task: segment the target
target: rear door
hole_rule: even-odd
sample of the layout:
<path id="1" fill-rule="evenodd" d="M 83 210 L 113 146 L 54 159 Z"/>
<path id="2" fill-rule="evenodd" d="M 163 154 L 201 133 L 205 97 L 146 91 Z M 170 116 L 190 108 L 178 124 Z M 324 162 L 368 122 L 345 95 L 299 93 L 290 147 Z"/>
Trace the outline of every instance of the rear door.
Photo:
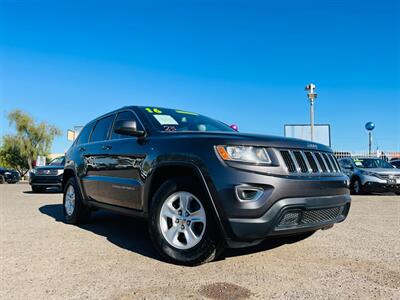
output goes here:
<path id="1" fill-rule="evenodd" d="M 104 159 L 101 171 L 99 171 L 98 190 L 98 200 L 110 204 L 133 209 L 142 209 L 141 204 L 141 195 L 143 184 L 141 168 L 146 155 L 146 146 L 140 142 L 138 138 L 127 135 L 121 135 L 116 133 L 112 130 L 110 135 L 110 139 L 103 144 L 101 155 Z M 138 130 L 144 130 L 143 126 L 134 112 L 130 110 L 119 111 L 114 122 L 122 120 L 131 121 L 136 121 Z"/>
<path id="2" fill-rule="evenodd" d="M 96 122 L 91 122 L 84 127 L 81 131 L 78 137 L 74 143 L 74 150 L 71 157 L 70 161 L 74 161 L 76 170 L 78 176 L 81 180 L 81 185 L 83 189 L 84 194 L 88 196 L 94 194 L 97 188 L 96 184 L 92 181 L 87 179 L 90 174 L 88 174 L 87 160 L 86 156 L 93 151 L 93 150 L 89 142 L 89 139 L 94 126 Z M 65 162 L 68 166 L 69 161 Z"/>
<path id="3" fill-rule="evenodd" d="M 83 154 L 84 164 L 86 174 L 83 178 L 83 184 L 86 194 L 89 198 L 104 203 L 102 195 L 99 190 L 99 186 L 104 182 L 104 176 L 106 176 L 107 165 L 109 164 L 109 159 L 105 146 L 109 137 L 115 116 L 115 114 L 111 114 L 100 119 L 94 124 L 94 128 L 91 133 L 89 143 L 83 146 L 81 150 Z"/>

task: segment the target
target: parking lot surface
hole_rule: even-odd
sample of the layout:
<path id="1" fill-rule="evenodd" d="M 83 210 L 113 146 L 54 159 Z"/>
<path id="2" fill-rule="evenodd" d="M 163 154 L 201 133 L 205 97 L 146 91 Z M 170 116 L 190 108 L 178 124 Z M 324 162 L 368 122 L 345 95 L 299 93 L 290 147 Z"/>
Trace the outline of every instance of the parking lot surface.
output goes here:
<path id="1" fill-rule="evenodd" d="M 291 299 L 295 298 L 324 299 L 400 299 L 400 196 L 388 195 L 360 196 L 354 197 L 348 219 L 330 230 L 318 232 L 306 239 L 295 242 L 289 239 L 270 240 L 255 248 L 227 251 L 224 258 L 198 267 L 180 267 L 163 262 L 153 249 L 147 231 L 146 222 L 102 211 L 94 213 L 89 223 L 78 227 L 63 223 L 62 210 L 62 193 L 34 194 L 30 192 L 30 186 L 26 184 L 7 185 L 3 183 L 0 187 L 0 236 L 1 240 L 0 299 L 144 299 L 194 299 L 213 298 L 217 299 L 274 298 Z"/>

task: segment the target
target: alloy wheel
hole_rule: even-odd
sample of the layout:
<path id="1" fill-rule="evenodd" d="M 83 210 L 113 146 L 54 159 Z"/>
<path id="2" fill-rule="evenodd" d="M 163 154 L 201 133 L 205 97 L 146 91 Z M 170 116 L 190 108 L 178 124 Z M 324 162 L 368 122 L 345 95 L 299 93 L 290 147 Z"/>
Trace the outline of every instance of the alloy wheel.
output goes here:
<path id="1" fill-rule="evenodd" d="M 160 211 L 159 222 L 161 231 L 166 241 L 173 247 L 184 250 L 190 249 L 197 245 L 202 240 L 206 227 L 206 215 L 204 207 L 197 197 L 188 192 L 180 191 L 169 196 L 164 202 Z"/>
<path id="2" fill-rule="evenodd" d="M 73 185 L 69 185 L 66 191 L 65 196 L 65 200 L 64 204 L 65 210 L 67 215 L 70 216 L 74 213 L 75 207 L 75 191 Z"/>

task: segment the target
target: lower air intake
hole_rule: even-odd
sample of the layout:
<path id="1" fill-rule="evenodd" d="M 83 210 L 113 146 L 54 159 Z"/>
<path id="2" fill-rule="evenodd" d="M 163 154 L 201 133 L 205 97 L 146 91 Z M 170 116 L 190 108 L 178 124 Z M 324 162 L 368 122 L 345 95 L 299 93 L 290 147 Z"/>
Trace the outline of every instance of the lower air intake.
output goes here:
<path id="1" fill-rule="evenodd" d="M 318 209 L 298 211 L 300 210 L 290 210 L 286 211 L 278 224 L 278 227 L 290 226 L 297 225 L 301 225 L 305 224 L 309 225 L 328 222 L 336 220 L 343 212 L 343 207 L 335 207 L 333 208 Z"/>

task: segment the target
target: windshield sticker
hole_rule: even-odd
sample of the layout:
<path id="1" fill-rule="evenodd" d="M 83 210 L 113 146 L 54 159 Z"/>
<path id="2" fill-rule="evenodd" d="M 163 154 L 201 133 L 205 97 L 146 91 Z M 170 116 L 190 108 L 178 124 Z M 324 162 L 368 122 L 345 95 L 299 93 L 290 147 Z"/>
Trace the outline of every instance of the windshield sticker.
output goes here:
<path id="1" fill-rule="evenodd" d="M 162 112 L 162 111 L 156 108 L 151 109 L 153 108 L 146 108 L 146 111 L 150 113 L 154 113 L 161 114 Z"/>
<path id="2" fill-rule="evenodd" d="M 176 110 L 176 112 L 180 114 L 184 114 L 198 116 L 198 114 L 190 112 L 180 110 Z"/>
<path id="3" fill-rule="evenodd" d="M 178 123 L 172 116 L 168 115 L 162 115 L 158 114 L 160 115 L 153 115 L 156 120 L 162 125 L 179 125 Z"/>
<path id="4" fill-rule="evenodd" d="M 176 130 L 176 126 L 164 125 L 164 127 L 163 125 L 164 131 L 173 132 L 177 131 Z"/>
<path id="5" fill-rule="evenodd" d="M 358 166 L 363 166 L 362 162 L 360 161 L 355 161 L 355 165 Z"/>

